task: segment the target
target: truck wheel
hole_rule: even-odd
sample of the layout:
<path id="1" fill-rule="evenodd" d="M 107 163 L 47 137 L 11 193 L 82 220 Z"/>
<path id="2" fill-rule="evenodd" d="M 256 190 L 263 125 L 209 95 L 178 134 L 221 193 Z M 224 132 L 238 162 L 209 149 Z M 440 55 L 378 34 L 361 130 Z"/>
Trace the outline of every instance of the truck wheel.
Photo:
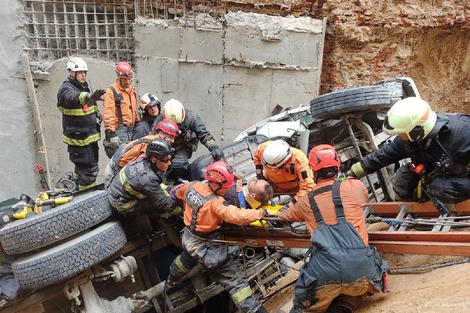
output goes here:
<path id="1" fill-rule="evenodd" d="M 100 190 L 80 196 L 68 203 L 23 220 L 18 220 L 8 224 L 0 230 L 0 241 L 4 249 L 7 254 L 20 254 L 55 243 L 89 228 L 97 224 L 112 215 L 112 209 L 108 200 L 107 192 Z"/>
<path id="2" fill-rule="evenodd" d="M 119 222 L 112 221 L 104 224 L 91 231 L 59 245 L 46 250 L 31 254 L 22 256 L 12 263 L 12 269 L 16 279 L 21 287 L 26 288 L 38 288 L 59 282 L 65 279 L 81 272 L 90 267 L 95 265 L 113 254 L 126 244 L 126 236 Z"/>
<path id="3" fill-rule="evenodd" d="M 311 115 L 316 118 L 327 119 L 327 118 L 338 117 L 339 114 L 343 114 L 367 110 L 372 110 L 389 109 L 393 104 L 389 89 L 384 86 L 378 85 L 374 86 L 360 87 L 341 90 L 322 95 L 310 101 L 310 107 Z"/>

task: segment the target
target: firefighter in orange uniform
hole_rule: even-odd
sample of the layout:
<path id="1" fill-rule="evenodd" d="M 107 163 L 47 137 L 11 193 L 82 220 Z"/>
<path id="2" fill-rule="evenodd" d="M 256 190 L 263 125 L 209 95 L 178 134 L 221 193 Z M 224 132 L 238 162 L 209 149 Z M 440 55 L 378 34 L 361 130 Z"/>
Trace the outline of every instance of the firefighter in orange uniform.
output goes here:
<path id="1" fill-rule="evenodd" d="M 210 241 L 222 238 L 220 227 L 223 221 L 240 225 L 246 225 L 265 216 L 275 216 L 279 212 L 271 210 L 246 210 L 228 204 L 222 197 L 234 183 L 234 174 L 231 168 L 224 162 L 216 162 L 207 167 L 205 174 L 206 182 L 193 181 L 180 187 L 175 194 L 177 203 L 184 201 L 184 222 L 186 226 L 182 234 L 183 253 L 174 260 L 170 267 L 170 273 L 166 283 L 166 288 L 171 288 L 198 263 L 202 264 L 212 278 L 218 282 L 228 291 L 237 307 L 244 313 L 263 313 L 268 312 L 254 294 L 246 278 L 242 276 L 243 270 L 241 264 L 228 255 L 225 244 Z"/>
<path id="2" fill-rule="evenodd" d="M 299 278 L 295 287 L 294 305 L 289 313 L 312 312 L 352 312 L 360 304 L 360 296 L 370 292 L 388 291 L 385 281 L 387 276 L 388 266 L 387 262 L 382 260 L 375 249 L 368 245 L 368 237 L 363 210 L 368 198 L 368 192 L 363 183 L 358 179 L 350 178 L 343 182 L 336 180 L 341 162 L 338 155 L 333 147 L 329 145 L 320 145 L 312 148 L 309 159 L 309 164 L 313 171 L 314 179 L 317 184 L 313 190 L 303 197 L 294 205 L 279 213 L 280 217 L 292 222 L 298 222 L 305 221 L 312 236 L 312 246 L 309 251 L 310 258 L 301 269 Z"/>
<path id="3" fill-rule="evenodd" d="M 275 192 L 283 194 L 291 194 L 293 199 L 292 202 L 294 203 L 314 188 L 315 184 L 312 177 L 312 172 L 308 165 L 308 160 L 305 154 L 300 149 L 292 148 L 283 140 L 279 139 L 274 141 L 268 141 L 260 144 L 254 152 L 254 162 L 258 179 L 266 179 L 274 184 Z"/>
<path id="4" fill-rule="evenodd" d="M 103 103 L 104 109 L 103 120 L 105 127 L 105 139 L 103 143 L 107 155 L 110 159 L 119 147 L 120 143 L 126 143 L 131 141 L 135 125 L 140 121 L 140 117 L 137 111 L 137 93 L 136 88 L 131 84 L 134 73 L 130 64 L 126 62 L 119 62 L 116 67 L 117 80 L 106 90 Z"/>

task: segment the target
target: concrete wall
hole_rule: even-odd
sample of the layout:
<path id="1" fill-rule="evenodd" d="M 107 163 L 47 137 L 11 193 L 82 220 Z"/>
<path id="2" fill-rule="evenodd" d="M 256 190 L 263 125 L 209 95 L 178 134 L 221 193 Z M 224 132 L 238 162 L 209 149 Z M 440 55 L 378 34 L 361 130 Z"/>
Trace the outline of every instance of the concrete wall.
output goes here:
<path id="1" fill-rule="evenodd" d="M 262 119 L 267 118 L 276 105 L 291 107 L 306 104 L 318 94 L 322 49 L 322 21 L 308 18 L 278 17 L 250 13 L 230 12 L 225 17 L 224 23 L 212 19 L 208 16 L 200 15 L 189 20 L 180 19 L 176 21 L 137 19 L 134 34 L 136 40 L 137 68 L 139 75 L 139 92 L 154 92 L 165 101 L 171 98 L 177 98 L 188 108 L 198 113 L 219 142 L 228 144 L 243 130 Z M 199 152 L 208 153 L 203 147 Z"/>
<path id="2" fill-rule="evenodd" d="M 1 11 L 0 18 L 3 24 L 0 30 L 0 49 L 1 53 L 0 62 L 0 92 L 2 99 L 0 106 L 0 201 L 14 197 L 18 197 L 23 193 L 34 194 L 38 192 L 37 180 L 33 169 L 36 162 L 35 141 L 34 128 L 32 122 L 32 115 L 31 106 L 28 101 L 25 80 L 21 78 L 23 71 L 20 57 L 23 49 L 25 35 L 19 30 L 19 21 L 18 17 L 21 13 L 20 5 L 17 1 L 5 0 L 0 0 Z"/>
<path id="3" fill-rule="evenodd" d="M 308 18 L 274 17 L 255 14 L 228 13 L 224 24 L 203 14 L 191 20 L 159 20 L 137 19 L 133 34 L 136 40 L 135 83 L 140 94 L 148 92 L 154 93 L 163 101 L 175 98 L 200 115 L 209 130 L 221 145 L 232 141 L 240 131 L 269 116 L 273 108 L 278 104 L 284 107 L 306 104 L 318 94 L 322 46 L 322 35 L 323 27 L 321 21 Z M 15 68 L 9 72 L 9 84 L 3 85 L 6 103 L 1 106 L 0 143 L 9 147 L 9 152 L 0 154 L 0 172 L 5 179 L 1 182 L 5 187 L 0 192 L 0 199 L 27 193 L 33 196 L 40 191 L 33 168 L 35 154 L 31 106 L 27 100 L 25 80 L 16 77 L 16 72 L 22 70 L 20 63 L 21 42 L 13 45 L 9 44 L 4 53 L 12 53 L 4 67 Z M 65 172 L 73 170 L 73 164 L 69 161 L 66 146 L 62 141 L 61 113 L 56 108 L 56 93 L 67 76 L 65 58 L 50 64 L 33 64 L 35 69 L 44 68 L 40 74 L 37 70 L 34 75 L 37 85 L 37 95 L 47 148 L 52 182 L 56 182 Z M 87 78 L 93 89 L 105 88 L 115 80 L 114 64 L 84 57 L 89 67 Z M 98 182 L 102 181 L 104 166 L 108 160 L 100 143 L 100 171 Z M 200 147 L 194 158 L 208 152 L 204 147 Z M 11 12 L 6 18 L 13 19 Z"/>

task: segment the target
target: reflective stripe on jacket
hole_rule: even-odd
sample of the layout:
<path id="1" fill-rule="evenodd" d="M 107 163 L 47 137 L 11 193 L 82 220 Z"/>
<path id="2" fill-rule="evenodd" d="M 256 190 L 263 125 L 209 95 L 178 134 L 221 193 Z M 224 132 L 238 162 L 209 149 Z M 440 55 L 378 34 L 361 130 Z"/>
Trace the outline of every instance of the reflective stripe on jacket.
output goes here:
<path id="1" fill-rule="evenodd" d="M 208 233 L 213 231 L 219 229 L 223 221 L 234 224 L 241 225 L 246 225 L 263 217 L 265 212 L 261 210 L 250 210 L 242 209 L 232 205 L 229 205 L 221 196 L 215 196 L 215 197 L 206 202 L 198 211 L 195 230 L 202 233 Z M 199 182 L 195 182 L 191 187 L 194 191 L 202 197 L 206 197 L 214 194 L 213 192 L 207 183 Z M 187 227 L 191 226 L 193 208 L 185 202 L 184 215 L 184 222 Z M 180 187 L 176 193 L 176 198 L 180 201 L 184 201 L 186 197 L 186 193 L 188 188 L 191 183 L 190 183 Z"/>
<path id="2" fill-rule="evenodd" d="M 199 116 L 195 113 L 188 109 L 185 109 L 185 117 L 184 122 L 178 125 L 181 132 L 175 139 L 174 143 L 172 145 L 177 151 L 182 147 L 189 147 L 193 151 L 195 151 L 199 141 L 209 149 L 216 144 L 215 140 L 212 134 L 207 130 L 205 125 Z M 163 119 L 163 115 L 161 113 L 156 119 L 152 126 L 152 129 L 155 129 L 156 125 Z"/>
<path id="3" fill-rule="evenodd" d="M 308 163 L 308 159 L 304 153 L 300 150 L 295 148 L 291 148 L 292 154 L 291 158 L 279 168 L 273 168 L 262 165 L 263 153 L 266 147 L 271 141 L 267 141 L 259 145 L 257 149 L 254 152 L 254 163 L 256 167 L 263 166 L 264 174 L 265 178 L 275 184 L 277 188 L 276 192 L 283 193 L 295 193 L 294 199 L 298 200 L 314 188 L 315 184 L 313 180 L 313 175 Z"/>
<path id="4" fill-rule="evenodd" d="M 140 200 L 146 199 L 150 199 L 157 212 L 168 212 L 174 209 L 174 203 L 167 193 L 163 190 L 161 184 L 163 180 L 163 174 L 154 172 L 149 161 L 145 158 L 139 158 L 128 164 L 120 170 L 119 174 L 114 177 L 109 187 L 108 192 L 110 201 L 114 208 L 120 211 L 134 209 Z"/>
<path id="5" fill-rule="evenodd" d="M 99 129 L 99 125 L 97 125 L 97 107 L 95 102 L 88 103 L 88 107 L 84 107 L 86 94 L 90 91 L 86 82 L 82 84 L 70 77 L 69 77 L 60 88 L 57 95 L 57 106 L 62 115 L 63 137 L 63 142 L 69 145 L 76 146 L 86 146 L 101 139 Z"/>

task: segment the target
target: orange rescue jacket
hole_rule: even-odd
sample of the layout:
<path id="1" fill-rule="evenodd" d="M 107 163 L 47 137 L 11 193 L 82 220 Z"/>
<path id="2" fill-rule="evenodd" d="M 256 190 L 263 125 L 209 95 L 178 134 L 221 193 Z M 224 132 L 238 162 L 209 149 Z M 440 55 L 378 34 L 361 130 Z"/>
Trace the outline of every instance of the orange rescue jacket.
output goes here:
<path id="1" fill-rule="evenodd" d="M 123 167 L 127 164 L 133 159 L 139 156 L 140 154 L 145 153 L 149 142 L 154 140 L 155 139 L 159 138 L 159 136 L 157 135 L 147 135 L 147 136 L 140 138 L 130 142 L 124 147 L 124 151 L 126 151 L 122 156 L 119 161 L 119 167 Z M 131 147 L 132 145 L 132 148 L 128 148 Z"/>
<path id="2" fill-rule="evenodd" d="M 349 178 L 340 185 L 340 194 L 344 209 L 346 220 L 354 226 L 366 246 L 368 245 L 368 238 L 363 209 L 368 199 L 368 192 L 366 187 L 360 180 L 353 178 Z M 311 235 L 317 227 L 315 218 L 311 209 L 308 195 L 304 195 L 298 202 L 279 214 L 279 217 L 292 222 L 300 222 L 305 221 Z M 320 194 L 315 197 L 320 212 L 326 224 L 332 225 L 337 223 L 336 214 L 331 191 Z M 335 178 L 330 179 L 323 179 L 318 182 L 314 189 L 315 190 L 319 188 L 334 184 Z"/>
<path id="3" fill-rule="evenodd" d="M 184 222 L 187 227 L 191 227 L 193 208 L 185 202 L 186 196 L 199 196 L 206 197 L 214 194 L 214 197 L 205 203 L 199 210 L 197 215 L 195 231 L 203 233 L 208 233 L 213 231 L 219 229 L 223 221 L 234 224 L 241 225 L 247 225 L 254 221 L 261 219 L 264 215 L 264 210 L 252 210 L 242 209 L 232 205 L 229 205 L 222 197 L 215 195 L 207 183 L 199 182 L 190 182 L 177 190 L 176 195 L 177 203 L 181 201 L 185 201 L 184 206 Z"/>
<path id="4" fill-rule="evenodd" d="M 272 182 L 276 185 L 275 191 L 281 193 L 295 193 L 294 200 L 299 200 L 304 195 L 313 189 L 315 185 L 312 172 L 309 166 L 308 159 L 304 153 L 300 150 L 295 148 L 291 148 L 292 154 L 290 159 L 279 168 L 274 168 L 263 166 L 262 161 L 263 152 L 270 141 L 260 144 L 254 152 L 254 164 L 258 169 L 261 165 L 264 171 L 264 175 L 267 180 Z"/>
<path id="5" fill-rule="evenodd" d="M 122 115 L 122 121 L 124 126 L 134 126 L 140 119 L 137 110 L 137 92 L 134 86 L 131 85 L 127 90 L 121 88 L 117 78 L 116 81 L 111 85 L 115 90 L 117 94 L 121 94 L 122 98 L 120 106 Z M 105 127 L 107 132 L 114 132 L 119 125 L 119 119 L 114 94 L 111 88 L 107 88 L 104 97 L 103 108 L 104 106 L 103 119 Z"/>

